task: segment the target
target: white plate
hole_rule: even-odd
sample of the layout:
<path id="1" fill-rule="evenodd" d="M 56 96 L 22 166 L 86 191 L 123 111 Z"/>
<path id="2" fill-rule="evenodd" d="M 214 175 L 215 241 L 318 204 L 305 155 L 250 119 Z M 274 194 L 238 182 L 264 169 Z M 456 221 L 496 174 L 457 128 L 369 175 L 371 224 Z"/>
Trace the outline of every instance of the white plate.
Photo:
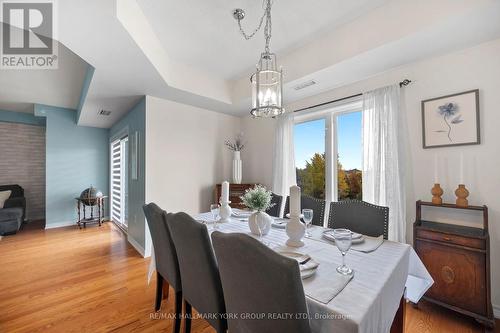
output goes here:
<path id="1" fill-rule="evenodd" d="M 286 218 L 290 218 L 290 213 L 288 213 L 286 214 L 285 215 Z M 303 218 L 303 214 L 301 214 L 300 213 L 299 218 Z"/>
<path id="2" fill-rule="evenodd" d="M 322 237 L 330 241 L 335 242 L 335 239 L 333 235 L 333 231 L 332 230 L 328 230 L 323 232 Z M 352 239 L 352 244 L 358 244 L 364 242 L 364 238 L 363 235 L 358 234 L 356 235 L 360 235 L 359 237 L 355 238 Z"/>
<path id="3" fill-rule="evenodd" d="M 275 218 L 274 218 L 272 223 L 272 227 L 280 229 L 285 229 L 286 227 L 286 225 L 289 221 L 289 219 Z"/>
<path id="4" fill-rule="evenodd" d="M 317 268 L 315 269 L 305 270 L 300 272 L 301 278 L 301 279 L 305 279 L 310 277 L 314 275 L 316 273 L 317 269 Z"/>
<path id="5" fill-rule="evenodd" d="M 355 240 L 353 239 L 358 239 L 362 237 L 363 237 L 363 235 L 358 233 L 352 232 L 352 239 Z"/>
<path id="6" fill-rule="evenodd" d="M 291 258 L 297 260 L 299 263 L 311 257 L 309 255 L 297 252 L 289 251 L 278 251 L 278 253 L 289 258 Z"/>
<path id="7" fill-rule="evenodd" d="M 287 251 L 278 251 L 281 255 L 297 260 L 298 263 L 302 262 L 310 257 L 309 255 L 297 252 Z M 302 270 L 300 271 L 301 279 L 305 279 L 310 277 L 314 275 L 317 270 L 317 268 L 318 267 L 306 270 Z"/>
<path id="8" fill-rule="evenodd" d="M 357 239 L 363 237 L 363 235 L 358 233 L 354 232 L 351 231 L 353 241 L 355 239 Z M 330 228 L 326 228 L 325 232 L 333 232 L 334 229 Z"/>
<path id="9" fill-rule="evenodd" d="M 252 213 L 253 212 L 236 209 L 233 209 L 232 212 L 232 216 L 239 218 L 249 218 Z"/>

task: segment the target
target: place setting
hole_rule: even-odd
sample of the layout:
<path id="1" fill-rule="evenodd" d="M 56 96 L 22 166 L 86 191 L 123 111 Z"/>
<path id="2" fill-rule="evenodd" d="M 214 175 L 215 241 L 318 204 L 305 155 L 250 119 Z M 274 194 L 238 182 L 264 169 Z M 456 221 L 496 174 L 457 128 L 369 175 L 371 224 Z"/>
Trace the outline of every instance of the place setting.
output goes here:
<path id="1" fill-rule="evenodd" d="M 320 264 L 316 261 L 309 255 L 307 254 L 294 251 L 281 247 L 273 248 L 273 250 L 282 255 L 288 258 L 296 260 L 299 265 L 300 273 L 302 280 L 306 279 L 314 275 L 316 271 Z"/>
<path id="2" fill-rule="evenodd" d="M 341 292 L 353 278 L 355 274 L 354 270 L 345 263 L 345 258 L 352 245 L 352 234 L 350 230 L 346 229 L 335 229 L 333 235 L 336 245 L 342 256 L 342 261 L 340 265 L 333 265 L 327 264 L 321 265 L 318 261 L 313 259 L 309 254 L 280 247 L 273 249 L 283 256 L 297 260 L 299 266 L 301 277 L 304 282 L 304 291 L 307 296 L 323 304 L 327 304 Z M 319 278 L 314 278 L 317 273 Z"/>
<path id="3" fill-rule="evenodd" d="M 377 250 L 382 244 L 384 240 L 382 235 L 375 237 L 364 235 L 351 231 L 347 229 L 326 229 L 321 234 L 321 238 L 331 243 L 337 244 L 336 231 L 343 230 L 348 230 L 351 235 L 351 245 L 352 250 L 360 252 L 368 253 Z"/>

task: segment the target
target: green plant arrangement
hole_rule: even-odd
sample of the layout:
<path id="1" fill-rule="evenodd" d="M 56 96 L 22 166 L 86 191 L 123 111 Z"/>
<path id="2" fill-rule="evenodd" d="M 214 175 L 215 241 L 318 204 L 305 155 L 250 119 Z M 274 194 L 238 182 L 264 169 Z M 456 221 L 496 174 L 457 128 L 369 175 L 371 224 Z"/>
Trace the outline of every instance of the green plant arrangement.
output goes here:
<path id="1" fill-rule="evenodd" d="M 275 205 L 274 203 L 271 203 L 272 196 L 272 192 L 267 190 L 264 186 L 260 185 L 255 185 L 254 187 L 246 190 L 244 195 L 240 197 L 244 205 L 253 211 L 264 212 Z"/>

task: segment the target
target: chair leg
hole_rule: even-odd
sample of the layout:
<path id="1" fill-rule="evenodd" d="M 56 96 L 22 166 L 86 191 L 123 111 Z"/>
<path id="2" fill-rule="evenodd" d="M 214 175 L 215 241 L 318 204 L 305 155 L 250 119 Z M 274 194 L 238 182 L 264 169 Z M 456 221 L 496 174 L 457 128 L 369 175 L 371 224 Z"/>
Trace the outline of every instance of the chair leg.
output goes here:
<path id="1" fill-rule="evenodd" d="M 170 288 L 169 284 L 167 280 L 164 280 L 163 283 L 163 299 L 168 299 L 169 295 L 169 292 Z"/>
<path id="2" fill-rule="evenodd" d="M 156 294 L 155 307 L 155 311 L 159 311 L 161 307 L 162 295 L 163 282 L 163 278 L 157 271 L 157 279 Z"/>
<path id="3" fill-rule="evenodd" d="M 192 309 L 191 304 L 190 304 L 185 300 L 184 299 L 185 314 L 184 329 L 184 333 L 190 333 L 191 331 L 191 325 Z"/>
<path id="4" fill-rule="evenodd" d="M 182 293 L 183 292 L 179 291 L 175 293 L 175 297 L 174 302 L 175 303 L 174 308 L 175 315 L 173 329 L 173 333 L 179 333 L 180 331 L 181 324 L 182 308 Z"/>

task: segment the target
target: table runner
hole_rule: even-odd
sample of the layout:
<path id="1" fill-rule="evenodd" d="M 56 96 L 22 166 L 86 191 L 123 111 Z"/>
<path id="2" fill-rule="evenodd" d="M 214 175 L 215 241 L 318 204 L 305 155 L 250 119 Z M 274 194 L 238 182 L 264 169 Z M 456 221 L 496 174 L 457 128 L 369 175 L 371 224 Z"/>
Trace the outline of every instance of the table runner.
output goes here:
<path id="1" fill-rule="evenodd" d="M 432 285 L 433 281 L 420 260 L 409 245 L 385 240 L 378 249 L 370 253 L 351 251 L 346 255 L 346 262 L 355 272 L 354 277 L 340 293 L 327 304 L 323 304 L 311 298 L 306 296 L 309 313 L 311 317 L 311 332 L 389 332 L 395 314 L 399 306 L 400 300 L 406 285 L 408 289 L 407 294 L 413 297 L 410 301 L 417 302 L 423 293 Z M 341 255 L 335 245 L 316 239 L 310 239 L 304 238 L 305 247 L 289 249 L 308 254 L 321 264 L 313 277 L 303 280 L 305 292 L 314 285 L 316 279 L 325 279 L 325 274 L 332 274 L 332 269 L 341 264 Z M 240 232 L 256 237 L 249 232 L 248 223 L 237 219 L 232 219 L 227 223 L 218 223 L 218 230 L 222 232 Z M 284 229 L 271 228 L 269 234 L 264 237 L 265 241 L 270 242 L 275 245 L 283 245 L 288 238 Z M 211 222 L 213 219 L 210 213 L 204 213 L 194 217 L 197 219 Z M 154 270 L 154 256 L 152 256 L 150 267 L 150 275 Z M 209 233 L 214 230 L 209 223 Z M 412 283 L 416 280 L 423 283 Z"/>

